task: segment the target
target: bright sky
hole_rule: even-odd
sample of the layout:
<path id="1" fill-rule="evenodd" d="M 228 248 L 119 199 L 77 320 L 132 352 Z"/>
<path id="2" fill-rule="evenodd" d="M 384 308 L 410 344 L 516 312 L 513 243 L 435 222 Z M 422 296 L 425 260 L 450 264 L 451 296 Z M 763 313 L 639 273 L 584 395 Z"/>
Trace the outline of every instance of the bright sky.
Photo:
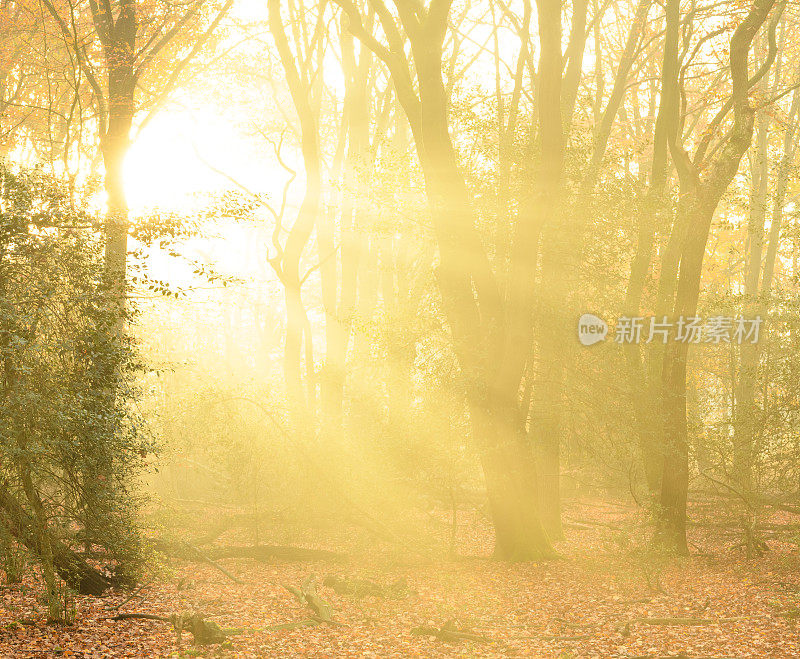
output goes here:
<path id="1" fill-rule="evenodd" d="M 273 192 L 276 172 L 268 159 L 260 158 L 248 142 L 248 137 L 239 133 L 232 123 L 210 112 L 199 112 L 167 109 L 155 117 L 134 142 L 126 162 L 126 186 L 131 208 L 136 213 L 155 206 L 176 210 L 194 205 L 190 198 L 193 193 L 231 189 L 235 185 L 211 168 L 221 170 L 254 191 Z"/>

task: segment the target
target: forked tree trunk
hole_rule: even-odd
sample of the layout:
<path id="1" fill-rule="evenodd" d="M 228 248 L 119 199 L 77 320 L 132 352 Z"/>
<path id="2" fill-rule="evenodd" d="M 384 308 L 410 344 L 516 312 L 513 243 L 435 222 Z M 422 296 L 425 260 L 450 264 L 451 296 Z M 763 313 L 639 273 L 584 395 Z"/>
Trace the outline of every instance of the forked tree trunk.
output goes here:
<path id="1" fill-rule="evenodd" d="M 403 48 L 404 39 L 389 9 L 378 0 L 376 12 L 389 42 L 388 50 L 365 31 L 358 8 L 347 0 L 335 0 L 347 11 L 353 32 L 387 64 L 399 100 L 407 116 L 422 169 L 439 253 L 439 266 L 436 273 L 442 301 L 467 394 L 472 434 L 481 458 L 496 537 L 495 557 L 513 560 L 536 560 L 552 555 L 549 538 L 542 527 L 537 504 L 538 483 L 530 449 L 521 434 L 519 402 L 509 405 L 497 392 L 499 370 L 505 348 L 503 307 L 497 282 L 475 226 L 475 218 L 466 184 L 459 170 L 449 131 L 447 94 L 442 77 L 442 53 L 450 6 L 449 2 L 433 3 L 421 21 L 412 6 L 400 2 L 396 7 L 411 47 L 411 57 L 416 73 L 418 93 L 412 81 L 409 59 Z M 524 360 L 528 351 L 517 351 L 516 358 Z"/>
<path id="2" fill-rule="evenodd" d="M 537 560 L 552 556 L 550 540 L 543 527 L 540 514 L 538 480 L 532 452 L 524 435 L 518 403 L 497 396 L 496 383 L 505 345 L 501 329 L 501 308 L 496 283 L 474 227 L 474 217 L 465 183 L 457 167 L 447 127 L 444 89 L 438 76 L 438 63 L 417 59 L 417 69 L 422 78 L 420 84 L 423 106 L 430 105 L 433 112 L 423 114 L 421 129 L 424 152 L 420 153 L 440 252 L 440 267 L 437 274 L 444 309 L 452 332 L 454 345 L 466 382 L 473 438 L 480 452 L 496 539 L 495 557 L 504 560 Z M 525 360 L 525 353 L 518 353 L 516 359 Z"/>
<path id="3" fill-rule="evenodd" d="M 676 142 L 670 144 L 680 179 L 682 197 L 676 221 L 686 227 L 681 244 L 678 281 L 672 316 L 674 320 L 696 316 L 705 250 L 713 217 L 720 200 L 738 171 L 741 159 L 751 144 L 754 128 L 754 111 L 748 103 L 748 92 L 753 83 L 749 77 L 748 62 L 752 42 L 774 5 L 776 0 L 756 0 L 748 14 L 734 31 L 730 46 L 730 67 L 732 83 L 731 106 L 733 113 L 733 125 L 718 155 L 706 170 L 707 174 L 701 178 L 695 164 L 702 161 L 711 136 L 710 132 L 700 141 L 694 163 Z M 686 536 L 686 512 L 689 472 L 688 431 L 686 413 L 686 366 L 689 343 L 673 341 L 665 349 L 662 374 L 663 392 L 663 427 L 662 448 L 664 459 L 660 502 L 661 522 L 657 537 L 662 544 L 681 553 L 688 552 Z M 772 37 L 779 17 L 779 11 L 771 23 Z M 761 69 L 765 74 L 772 62 L 769 58 Z"/>
<path id="4" fill-rule="evenodd" d="M 321 196 L 321 170 L 317 118 L 312 101 L 312 87 L 310 81 L 302 79 L 289 44 L 281 15 L 280 0 L 268 0 L 269 26 L 278 51 L 300 127 L 301 146 L 305 175 L 305 191 L 296 219 L 290 230 L 280 259 L 273 264 L 283 286 L 287 317 L 286 336 L 284 347 L 284 372 L 291 419 L 295 431 L 306 437 L 310 433 L 312 425 L 311 414 L 316 405 L 313 354 L 307 313 L 302 299 L 300 266 L 302 256 L 317 222 Z M 306 385 L 304 388 L 302 368 L 304 360 L 306 369 Z"/>

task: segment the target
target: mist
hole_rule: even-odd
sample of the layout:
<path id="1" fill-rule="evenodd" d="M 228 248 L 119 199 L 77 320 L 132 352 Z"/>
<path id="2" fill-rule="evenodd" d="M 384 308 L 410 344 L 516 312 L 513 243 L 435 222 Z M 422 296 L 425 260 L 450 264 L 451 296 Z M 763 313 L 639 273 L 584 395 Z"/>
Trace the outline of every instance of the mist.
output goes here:
<path id="1" fill-rule="evenodd" d="M 703 5 L 679 0 L 420 2 L 274 0 L 73 2 L 13 0 L 0 5 L 0 543 L 3 561 L 0 656 L 294 656 L 797 657 L 800 492 L 797 149 L 800 114 L 797 7 L 773 0 Z"/>

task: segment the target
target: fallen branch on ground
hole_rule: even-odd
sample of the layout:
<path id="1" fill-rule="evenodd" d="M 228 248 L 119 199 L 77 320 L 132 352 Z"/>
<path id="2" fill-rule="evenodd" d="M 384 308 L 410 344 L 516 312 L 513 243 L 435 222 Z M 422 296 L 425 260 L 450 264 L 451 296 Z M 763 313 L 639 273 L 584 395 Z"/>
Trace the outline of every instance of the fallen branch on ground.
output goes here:
<path id="1" fill-rule="evenodd" d="M 286 590 L 293 594 L 299 603 L 310 608 L 313 613 L 312 617 L 297 622 L 277 624 L 266 628 L 271 631 L 291 630 L 303 627 L 311 627 L 323 624 L 335 626 L 344 626 L 344 624 L 333 619 L 333 608 L 317 594 L 313 574 L 303 582 L 299 588 L 294 586 L 283 586 Z"/>
<path id="2" fill-rule="evenodd" d="M 187 560 L 200 560 L 205 562 L 209 559 L 214 560 L 226 558 L 249 558 L 260 561 L 280 560 L 285 561 L 341 561 L 346 559 L 345 555 L 333 551 L 281 545 L 232 546 L 210 547 L 205 554 L 200 552 L 195 543 L 183 541 L 169 541 L 157 539 L 150 541 L 154 549 L 166 555 Z"/>
<path id="3" fill-rule="evenodd" d="M 699 655 L 690 656 L 685 654 L 667 655 L 658 655 L 649 654 L 645 655 L 629 655 L 626 659 L 736 659 L 738 658 L 733 656 Z"/>
<path id="4" fill-rule="evenodd" d="M 141 590 L 153 583 L 154 579 L 150 579 L 150 580 L 141 584 L 134 589 L 122 602 L 111 608 L 118 610 L 137 596 L 141 597 L 139 594 Z"/>
<path id="5" fill-rule="evenodd" d="M 313 576 L 309 576 L 299 588 L 292 586 L 283 586 L 286 590 L 293 594 L 300 603 L 309 607 L 313 612 L 315 616 L 325 622 L 331 621 L 333 616 L 333 611 L 331 606 L 317 594 Z"/>
<path id="6" fill-rule="evenodd" d="M 561 625 L 573 628 L 589 628 L 597 626 L 592 623 L 582 623 L 570 621 L 562 618 L 554 618 L 553 620 Z"/>
<path id="7" fill-rule="evenodd" d="M 202 645 L 221 644 L 227 642 L 230 635 L 241 633 L 240 630 L 230 629 L 223 630 L 218 624 L 212 621 L 205 620 L 202 614 L 192 611 L 186 611 L 179 614 L 173 614 L 167 617 L 152 614 L 140 613 L 126 613 L 115 615 L 109 619 L 116 621 L 138 619 L 151 620 L 170 623 L 176 631 L 178 644 L 181 644 L 183 630 L 192 633 L 194 645 Z"/>
<path id="8" fill-rule="evenodd" d="M 217 522 L 204 534 L 189 541 L 189 545 L 200 546 L 211 544 L 227 531 L 238 526 L 244 526 L 247 522 L 250 516 L 244 515 L 234 515 L 223 518 Z"/>
<path id="9" fill-rule="evenodd" d="M 199 559 L 215 568 L 231 580 L 238 584 L 243 584 L 243 582 L 206 555 L 196 547 L 187 543 L 187 545 Z"/>
<path id="10" fill-rule="evenodd" d="M 563 642 L 585 640 L 593 637 L 591 634 L 572 635 L 561 635 L 539 634 L 537 635 L 518 636 L 508 637 L 511 640 L 534 640 L 557 641 L 561 641 Z"/>
<path id="11" fill-rule="evenodd" d="M 269 631 L 289 631 L 304 627 L 313 627 L 323 623 L 321 621 L 313 618 L 309 618 L 298 622 L 277 624 L 268 626 L 265 629 Z"/>
<path id="12" fill-rule="evenodd" d="M 109 618 L 114 621 L 118 621 L 132 619 L 142 619 L 166 622 L 170 622 L 170 617 L 158 616 L 158 615 L 142 613 L 122 613 Z"/>
<path id="13" fill-rule="evenodd" d="M 564 520 L 570 523 L 579 525 L 583 527 L 596 527 L 609 528 L 613 530 L 618 530 L 621 528 L 619 523 L 615 522 L 606 522 L 574 518 L 572 517 L 564 516 Z"/>

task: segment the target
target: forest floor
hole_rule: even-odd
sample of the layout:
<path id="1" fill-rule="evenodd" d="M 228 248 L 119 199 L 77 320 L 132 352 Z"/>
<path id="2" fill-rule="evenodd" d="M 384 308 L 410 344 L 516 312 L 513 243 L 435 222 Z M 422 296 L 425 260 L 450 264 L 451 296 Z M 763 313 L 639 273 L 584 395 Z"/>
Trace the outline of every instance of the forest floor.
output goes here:
<path id="1" fill-rule="evenodd" d="M 609 657 L 800 657 L 800 558 L 797 533 L 771 531 L 766 554 L 748 560 L 738 545 L 741 536 L 695 510 L 691 554 L 688 558 L 655 556 L 646 549 L 645 530 L 635 510 L 612 503 L 570 502 L 565 509 L 567 540 L 557 545 L 563 559 L 536 564 L 508 564 L 484 559 L 491 547 L 491 529 L 477 514 L 469 521 L 463 513 L 458 536 L 459 552 L 476 557 L 433 561 L 392 548 L 374 549 L 375 542 L 352 532 L 349 538 L 317 537 L 316 546 L 348 553 L 345 562 L 258 562 L 248 559 L 225 559 L 217 562 L 243 583 L 236 583 L 210 564 L 175 561 L 164 577 L 141 588 L 133 597 L 118 593 L 103 598 L 77 597 L 77 619 L 74 625 L 48 625 L 33 582 L 3 586 L 0 608 L 0 657 L 28 658 L 53 657 L 434 657 L 443 656 Z M 184 633 L 181 646 L 170 623 L 137 619 L 114 621 L 110 618 L 123 611 L 167 616 L 185 610 L 199 611 L 222 627 L 239 630 L 225 646 L 193 646 L 191 633 Z M 312 614 L 284 586 L 300 586 L 313 574 L 319 595 L 331 605 L 336 623 L 277 630 L 270 627 L 307 620 Z M 392 597 L 340 595 L 321 583 L 327 575 L 407 585 Z M 420 634 L 419 627 L 463 631 L 467 638 Z M 800 527 L 799 518 L 781 512 L 768 522 Z M 217 542 L 234 543 L 237 535 L 231 532 Z"/>

